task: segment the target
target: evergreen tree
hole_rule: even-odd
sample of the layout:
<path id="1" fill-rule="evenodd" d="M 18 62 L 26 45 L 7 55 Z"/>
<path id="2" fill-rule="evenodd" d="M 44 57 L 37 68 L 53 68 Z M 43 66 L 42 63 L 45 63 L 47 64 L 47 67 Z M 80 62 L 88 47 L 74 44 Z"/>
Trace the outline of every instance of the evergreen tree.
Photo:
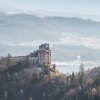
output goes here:
<path id="1" fill-rule="evenodd" d="M 26 56 L 25 67 L 29 68 L 31 66 L 30 61 L 28 56 Z"/>
<path id="2" fill-rule="evenodd" d="M 6 65 L 8 68 L 11 64 L 11 55 L 8 53 L 7 58 Z"/>
<path id="3" fill-rule="evenodd" d="M 50 66 L 48 65 L 44 65 L 44 74 L 49 76 L 50 78 Z"/>
<path id="4" fill-rule="evenodd" d="M 84 68 L 82 63 L 80 66 L 79 79 L 79 83 L 81 87 L 82 91 L 83 89 L 84 77 Z"/>

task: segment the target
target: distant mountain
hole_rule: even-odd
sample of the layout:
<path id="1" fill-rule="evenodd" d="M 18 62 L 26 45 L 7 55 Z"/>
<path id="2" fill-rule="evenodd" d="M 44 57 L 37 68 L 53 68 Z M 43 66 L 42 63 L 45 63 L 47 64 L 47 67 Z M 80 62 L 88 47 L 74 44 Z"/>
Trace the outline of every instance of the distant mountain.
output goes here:
<path id="1" fill-rule="evenodd" d="M 99 60 L 100 58 L 99 54 L 100 54 L 100 30 L 100 22 L 89 20 L 91 19 L 83 19 L 75 17 L 45 17 L 43 18 L 31 15 L 25 14 L 13 14 L 11 15 L 3 14 L 4 13 L 0 14 L 0 56 L 3 56 L 7 54 L 7 53 L 11 53 L 13 55 L 24 55 L 29 53 L 37 48 L 37 44 L 38 45 L 44 42 L 50 42 L 52 47 L 52 52 L 53 60 L 73 60 L 79 55 L 84 60 Z"/>

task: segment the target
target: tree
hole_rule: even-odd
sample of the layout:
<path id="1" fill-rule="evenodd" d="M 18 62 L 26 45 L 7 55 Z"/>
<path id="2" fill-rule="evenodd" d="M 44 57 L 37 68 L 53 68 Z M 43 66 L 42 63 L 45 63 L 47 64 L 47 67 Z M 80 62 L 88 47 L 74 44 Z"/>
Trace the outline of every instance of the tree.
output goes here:
<path id="1" fill-rule="evenodd" d="M 80 67 L 79 70 L 80 68 L 79 77 L 79 83 L 81 87 L 82 91 L 83 90 L 83 86 L 84 78 L 84 68 L 82 63 L 81 63 Z"/>
<path id="2" fill-rule="evenodd" d="M 11 64 L 11 56 L 8 52 L 7 59 L 6 65 L 8 68 Z"/>
<path id="3" fill-rule="evenodd" d="M 28 56 L 26 56 L 25 65 L 25 67 L 29 68 L 31 66 L 30 61 Z"/>
<path id="4" fill-rule="evenodd" d="M 75 75 L 73 71 L 71 77 L 71 82 L 73 83 L 75 79 Z"/>
<path id="5" fill-rule="evenodd" d="M 50 78 L 50 66 L 48 65 L 44 65 L 44 74 L 49 76 Z"/>

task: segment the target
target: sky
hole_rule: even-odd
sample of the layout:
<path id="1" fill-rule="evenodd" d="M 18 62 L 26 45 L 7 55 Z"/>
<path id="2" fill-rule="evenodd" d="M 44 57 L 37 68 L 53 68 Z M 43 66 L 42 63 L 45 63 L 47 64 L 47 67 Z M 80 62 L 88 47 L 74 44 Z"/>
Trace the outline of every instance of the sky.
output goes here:
<path id="1" fill-rule="evenodd" d="M 7 14 L 18 13 L 23 13 L 36 14 L 40 16 L 48 16 L 53 15 L 57 16 L 57 15 L 61 16 L 82 17 L 80 18 L 92 19 L 98 21 L 100 21 L 100 12 L 99 14 L 100 8 L 100 0 L 0 0 L 0 12 L 9 13 Z M 93 49 L 100 50 L 100 39 L 98 39 L 87 37 L 79 37 L 75 35 L 70 34 L 66 34 L 65 36 L 60 38 L 59 40 L 55 42 L 47 41 L 30 41 L 26 42 L 28 41 L 21 43 L 23 42 L 16 43 L 7 41 L 2 43 L 1 41 L 0 44 L 0 45 L 4 45 L 12 47 L 12 46 L 25 47 L 36 47 L 40 44 L 45 42 L 49 42 L 50 43 L 52 47 L 56 45 L 61 45 L 63 44 L 73 46 L 80 46 L 87 47 Z"/>
<path id="2" fill-rule="evenodd" d="M 25 47 L 37 47 L 41 44 L 46 43 L 50 43 L 50 45 L 51 47 L 56 46 L 62 45 L 77 46 L 81 46 L 93 49 L 100 50 L 100 39 L 87 37 L 81 37 L 80 35 L 80 37 L 76 35 L 74 35 L 70 33 L 65 33 L 67 34 L 62 37 L 57 41 L 50 41 L 40 40 L 42 41 L 38 40 L 31 41 L 25 42 L 21 42 L 17 43 L 11 42 L 0 42 L 0 45 L 7 45 L 13 47 L 11 46 Z"/>
<path id="3" fill-rule="evenodd" d="M 100 0 L 0 0 L 0 11 L 3 12 L 9 12 L 7 13 L 14 12 L 26 12 L 26 13 L 28 12 L 33 13 L 35 11 L 41 11 L 54 12 L 58 12 L 60 14 L 64 13 L 68 13 L 76 16 L 82 16 L 80 15 L 92 18 L 94 17 L 96 19 L 97 17 L 97 20 L 100 16 L 99 12 L 100 10 Z"/>

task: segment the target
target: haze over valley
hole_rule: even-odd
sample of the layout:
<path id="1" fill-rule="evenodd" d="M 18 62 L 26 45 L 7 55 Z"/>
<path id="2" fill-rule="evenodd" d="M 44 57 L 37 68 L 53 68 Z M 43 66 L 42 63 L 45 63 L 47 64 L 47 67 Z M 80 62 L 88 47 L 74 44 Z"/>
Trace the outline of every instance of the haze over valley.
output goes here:
<path id="1" fill-rule="evenodd" d="M 20 14 L 22 13 L 16 14 L 11 14 L 9 15 L 5 13 L 1 13 L 0 16 L 0 56 L 5 56 L 9 53 L 14 56 L 17 55 L 25 55 L 37 49 L 38 45 L 42 43 L 50 43 L 52 51 L 52 60 L 55 61 L 71 61 L 75 60 L 79 55 L 81 57 L 83 61 L 98 61 L 99 63 L 100 55 L 99 57 L 100 49 L 100 29 L 100 22 L 86 19 L 82 19 L 77 17 L 58 17 L 60 16 L 53 17 L 55 16 L 49 17 L 43 17 L 45 18 L 38 17 L 34 15 L 28 14 Z"/>

